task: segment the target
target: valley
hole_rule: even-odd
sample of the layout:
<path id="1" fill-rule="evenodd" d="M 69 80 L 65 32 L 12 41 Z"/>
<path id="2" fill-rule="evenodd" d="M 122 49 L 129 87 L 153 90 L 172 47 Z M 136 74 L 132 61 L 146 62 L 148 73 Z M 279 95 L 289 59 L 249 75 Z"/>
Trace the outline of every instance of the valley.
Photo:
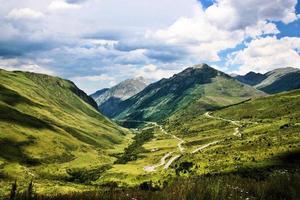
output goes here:
<path id="1" fill-rule="evenodd" d="M 252 169 L 266 167 L 266 168 L 284 164 L 279 162 L 276 157 L 287 152 L 293 152 L 299 149 L 299 127 L 296 122 L 289 128 L 281 128 L 289 118 L 289 114 L 285 112 L 274 114 L 278 117 L 272 119 L 268 116 L 269 108 L 265 108 L 266 113 L 262 113 L 261 119 L 256 117 L 256 113 L 245 118 L 238 118 L 232 114 L 223 115 L 229 111 L 235 113 L 235 110 L 262 102 L 271 100 L 275 104 L 283 99 L 294 105 L 298 105 L 299 92 L 288 93 L 272 97 L 260 98 L 243 103 L 239 105 L 211 112 L 206 112 L 187 121 L 180 120 L 180 123 L 174 120 L 165 123 L 163 126 L 156 126 L 153 139 L 144 144 L 145 151 L 140 154 L 141 158 L 136 161 L 129 162 L 122 167 L 130 166 L 132 170 L 136 168 L 134 183 L 141 183 L 150 178 L 153 182 L 164 179 L 164 177 L 175 177 L 179 174 L 191 173 L 196 174 L 227 173 L 245 168 Z M 181 163 L 191 163 L 191 167 L 178 173 L 178 168 Z M 297 111 L 293 118 L 298 119 L 300 113 Z M 113 179 L 123 183 L 123 179 Z M 127 170 L 122 171 L 125 175 Z M 179 147 L 180 143 L 183 151 Z M 155 127 L 155 123 L 151 125 Z"/>
<path id="2" fill-rule="evenodd" d="M 35 192 L 42 195 L 64 194 L 69 196 L 73 191 L 83 195 L 89 192 L 93 195 L 99 192 L 104 196 L 114 189 L 117 200 L 125 189 L 133 199 L 137 194 L 142 198 L 146 191 L 162 191 L 151 195 L 162 195 L 169 190 L 184 190 L 183 194 L 191 192 L 188 187 L 179 189 L 177 184 L 189 180 L 195 189 L 198 181 L 223 181 L 227 184 L 232 183 L 250 192 L 255 189 L 254 196 L 260 195 L 259 186 L 262 182 L 257 182 L 257 188 L 250 189 L 243 184 L 244 179 L 251 183 L 257 178 L 272 182 L 274 174 L 283 172 L 289 177 L 299 173 L 300 125 L 300 90 L 295 90 L 273 95 L 269 95 L 245 85 L 222 73 L 205 65 L 201 65 L 162 81 L 168 83 L 179 78 L 189 79 L 196 77 L 212 77 L 204 82 L 189 86 L 186 92 L 181 93 L 167 101 L 166 105 L 160 104 L 160 109 L 167 109 L 168 117 L 156 115 L 154 111 L 146 106 L 152 101 L 166 101 L 160 99 L 169 99 L 173 93 L 166 90 L 160 91 L 152 83 L 141 92 L 120 103 L 126 106 L 135 99 L 142 99 L 145 103 L 139 102 L 111 120 L 96 111 L 94 102 L 70 82 L 54 77 L 30 73 L 1 71 L 1 106 L 9 115 L 1 113 L 1 152 L 0 156 L 1 194 L 7 196 L 10 190 L 10 183 L 17 179 L 19 191 L 25 190 L 29 180 L 34 180 Z M 143 96 L 143 94 L 152 88 L 159 94 L 159 100 L 151 99 L 158 96 L 153 92 L 154 97 Z M 226 188 L 226 192 L 233 193 L 233 188 Z M 136 104 L 145 106 L 137 110 Z M 172 100 L 181 104 L 169 104 Z M 170 112 L 171 106 L 174 111 Z"/>

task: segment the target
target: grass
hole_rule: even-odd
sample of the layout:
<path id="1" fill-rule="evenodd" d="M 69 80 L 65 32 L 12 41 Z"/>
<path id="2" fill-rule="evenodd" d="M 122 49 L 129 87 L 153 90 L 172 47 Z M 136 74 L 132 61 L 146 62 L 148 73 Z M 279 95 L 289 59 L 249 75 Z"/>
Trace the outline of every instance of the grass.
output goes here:
<path id="1" fill-rule="evenodd" d="M 286 93 L 273 96 L 255 99 L 244 103 L 212 112 L 213 116 L 239 121 L 242 137 L 237 137 L 233 135 L 235 126 L 232 123 L 216 119 L 208 118 L 204 115 L 194 115 L 187 119 L 179 118 L 172 118 L 166 122 L 165 126 L 170 132 L 183 138 L 187 141 L 186 145 L 191 149 L 212 141 L 220 140 L 220 142 L 205 149 L 197 154 L 191 155 L 187 154 L 182 157 L 179 162 L 192 162 L 198 167 L 194 169 L 194 174 L 201 174 L 227 172 L 235 171 L 242 167 L 254 168 L 261 167 L 270 167 L 278 164 L 277 156 L 288 153 L 300 150 L 300 127 L 297 122 L 300 117 L 300 97 L 299 99 L 300 90 L 292 92 Z"/>
<path id="2" fill-rule="evenodd" d="M 0 119 L 0 172 L 3 176 L 0 179 L 0 196 L 7 193 L 7 183 L 13 180 L 18 180 L 20 187 L 25 187 L 28 180 L 34 179 L 37 184 L 35 189 L 39 191 L 51 192 L 52 188 L 46 186 L 59 183 L 62 187 L 56 189 L 62 192 L 86 187 L 76 183 L 72 183 L 67 180 L 70 178 L 70 171 L 78 170 L 88 174 L 93 169 L 98 169 L 104 166 L 112 164 L 116 158 L 112 154 L 124 152 L 122 151 L 131 141 L 132 134 L 129 130 L 119 126 L 103 116 L 95 109 L 96 105 L 94 101 L 87 95 L 76 87 L 72 82 L 55 77 L 39 74 L 23 72 L 9 72 L 4 70 L 0 70 L 0 106 L 1 110 Z"/>
<path id="3" fill-rule="evenodd" d="M 145 183 L 136 188 L 118 188 L 113 185 L 104 187 L 100 189 L 78 193 L 58 194 L 52 196 L 40 195 L 33 192 L 29 193 L 28 190 L 23 192 L 16 190 L 16 200 L 22 200 L 30 194 L 32 195 L 32 199 L 41 200 L 53 200 L 64 199 L 68 200 L 79 199 L 87 199 L 91 200 L 106 199 L 114 200 L 115 199 L 145 199 L 154 200 L 158 199 L 177 200 L 191 200 L 195 199 L 200 200 L 213 199 L 211 200 L 231 199 L 235 200 L 242 199 L 247 199 L 251 200 L 260 199 L 271 199 L 275 200 L 288 199 L 294 200 L 299 199 L 300 195 L 299 191 L 300 177 L 299 171 L 295 173 L 280 171 L 274 171 L 267 174 L 264 179 L 259 180 L 251 177 L 244 177 L 236 174 L 218 175 L 212 175 L 185 179 L 181 178 L 175 179 L 171 182 L 165 182 L 162 190 L 153 186 L 151 182 Z"/>
<path id="4" fill-rule="evenodd" d="M 124 153 L 115 161 L 115 164 L 125 164 L 130 161 L 133 161 L 138 159 L 138 154 L 145 152 L 145 149 L 142 147 L 144 143 L 150 140 L 153 136 L 153 128 L 149 128 L 151 129 L 144 130 L 137 134 L 135 136 L 133 139 L 134 140 L 128 147 L 124 149 Z"/>
<path id="5" fill-rule="evenodd" d="M 141 136 L 146 135 L 151 136 L 151 140 L 145 140 L 141 143 L 137 142 L 133 142 L 128 148 L 130 150 L 130 146 L 134 147 L 132 152 L 127 150 L 127 155 L 134 153 L 136 159 L 131 159 L 127 160 L 127 162 L 122 164 L 118 163 L 114 164 L 111 169 L 107 170 L 100 179 L 94 182 L 94 184 L 99 185 L 106 184 L 110 182 L 114 182 L 121 186 L 130 186 L 130 187 L 138 185 L 146 181 L 150 181 L 151 180 L 156 183 L 162 180 L 167 179 L 168 173 L 161 168 L 159 168 L 157 172 L 151 173 L 145 171 L 144 167 L 157 164 L 164 155 L 170 151 L 177 151 L 177 145 L 178 141 L 174 139 L 170 136 L 163 133 L 159 127 L 150 125 L 150 126 L 143 128 L 139 130 Z M 126 150 L 124 154 L 120 155 L 122 156 L 126 155 Z M 137 147 L 136 144 L 141 144 Z"/>

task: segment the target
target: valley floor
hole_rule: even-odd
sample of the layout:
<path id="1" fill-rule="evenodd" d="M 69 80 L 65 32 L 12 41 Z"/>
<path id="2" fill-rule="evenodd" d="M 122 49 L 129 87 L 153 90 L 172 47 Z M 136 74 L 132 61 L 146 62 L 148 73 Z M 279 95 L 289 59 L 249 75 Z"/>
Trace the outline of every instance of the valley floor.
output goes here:
<path id="1" fill-rule="evenodd" d="M 300 197 L 299 190 L 300 177 L 299 173 L 300 165 L 300 106 L 299 102 L 300 92 L 288 94 L 282 94 L 275 98 L 271 97 L 256 100 L 199 115 L 191 116 L 187 119 L 175 118 L 168 120 L 162 124 L 147 121 L 141 129 L 134 129 L 135 135 L 130 145 L 122 152 L 113 152 L 108 156 L 114 156 L 116 159 L 110 167 L 102 171 L 97 179 L 93 179 L 95 173 L 89 169 L 82 169 L 74 174 L 73 181 L 60 179 L 44 184 L 42 178 L 35 179 L 35 190 L 39 193 L 43 193 L 43 187 L 58 187 L 49 194 L 65 193 L 60 188 L 67 187 L 74 189 L 73 191 L 88 191 L 83 193 L 68 194 L 71 190 L 67 190 L 66 199 L 79 199 L 82 195 L 91 199 L 96 199 L 100 196 L 104 198 L 118 199 L 122 197 L 130 199 L 222 199 L 268 199 L 296 199 Z M 10 189 L 9 180 L 0 184 L 6 185 L 5 193 L 8 194 Z M 54 196 L 48 199 L 58 199 L 63 196 Z M 34 172 L 34 166 L 28 172 Z M 40 199 L 47 199 L 42 195 Z"/>

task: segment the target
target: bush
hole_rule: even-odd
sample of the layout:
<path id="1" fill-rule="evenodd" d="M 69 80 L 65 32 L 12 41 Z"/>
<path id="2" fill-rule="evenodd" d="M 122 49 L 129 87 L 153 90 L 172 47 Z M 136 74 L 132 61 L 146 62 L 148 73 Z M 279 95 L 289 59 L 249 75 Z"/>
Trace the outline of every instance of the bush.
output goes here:
<path id="1" fill-rule="evenodd" d="M 125 164 L 130 161 L 133 161 L 138 159 L 138 154 L 145 152 L 145 149 L 142 147 L 144 143 L 145 143 L 151 139 L 153 138 L 153 129 L 147 129 L 138 134 L 135 135 L 133 143 L 128 146 L 128 147 L 124 149 L 124 153 L 115 161 L 115 164 Z"/>
<path id="2" fill-rule="evenodd" d="M 69 177 L 67 180 L 71 182 L 75 182 L 89 184 L 90 182 L 95 181 L 100 177 L 103 172 L 111 168 L 111 166 L 109 165 L 105 165 L 100 167 L 92 169 L 77 169 L 79 168 L 72 169 L 68 169 L 67 171 L 67 175 L 68 173 Z"/>

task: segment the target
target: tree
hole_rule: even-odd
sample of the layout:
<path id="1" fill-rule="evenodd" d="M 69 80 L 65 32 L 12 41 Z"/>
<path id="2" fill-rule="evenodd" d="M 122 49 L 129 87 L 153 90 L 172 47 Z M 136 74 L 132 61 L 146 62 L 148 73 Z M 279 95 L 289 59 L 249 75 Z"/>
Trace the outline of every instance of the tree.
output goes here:
<path id="1" fill-rule="evenodd" d="M 34 198 L 33 183 L 32 179 L 28 186 L 26 193 L 26 200 L 33 200 Z"/>
<path id="2" fill-rule="evenodd" d="M 15 180 L 16 181 L 12 184 L 11 193 L 10 191 L 10 196 L 9 200 L 15 200 L 17 192 L 17 181 Z"/>

